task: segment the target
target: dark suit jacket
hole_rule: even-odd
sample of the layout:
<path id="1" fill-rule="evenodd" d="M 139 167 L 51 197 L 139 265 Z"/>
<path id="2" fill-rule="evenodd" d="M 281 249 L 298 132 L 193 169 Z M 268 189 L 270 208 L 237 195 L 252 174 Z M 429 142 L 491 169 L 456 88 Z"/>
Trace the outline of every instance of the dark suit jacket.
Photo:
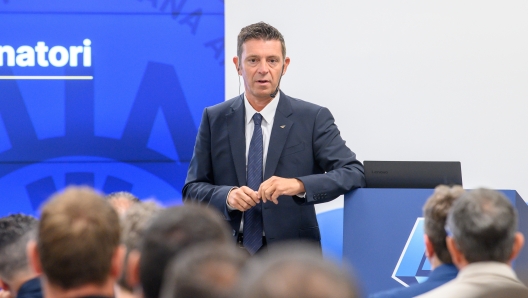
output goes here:
<path id="1" fill-rule="evenodd" d="M 40 278 L 39 277 L 35 277 L 35 278 L 29 280 L 22 284 L 17 294 L 16 298 L 42 298 L 43 296 Z"/>
<path id="2" fill-rule="evenodd" d="M 302 239 L 320 241 L 320 234 L 313 204 L 327 202 L 355 188 L 365 186 L 363 167 L 354 154 L 345 144 L 329 110 L 311 103 L 290 97 L 281 92 L 271 133 L 264 176 L 264 180 L 274 176 L 300 179 L 304 184 L 307 196 L 303 199 L 293 196 L 280 196 L 277 205 L 271 202 L 265 203 L 262 207 L 264 230 L 268 244 L 282 240 L 297 240 Z M 233 230 L 233 235 L 237 236 L 242 215 L 240 211 L 228 211 L 226 204 L 227 194 L 233 186 L 246 186 L 245 129 L 245 116 L 244 97 L 241 95 L 204 110 L 185 184 L 182 192 L 184 201 L 198 201 L 216 207 L 230 224 Z"/>

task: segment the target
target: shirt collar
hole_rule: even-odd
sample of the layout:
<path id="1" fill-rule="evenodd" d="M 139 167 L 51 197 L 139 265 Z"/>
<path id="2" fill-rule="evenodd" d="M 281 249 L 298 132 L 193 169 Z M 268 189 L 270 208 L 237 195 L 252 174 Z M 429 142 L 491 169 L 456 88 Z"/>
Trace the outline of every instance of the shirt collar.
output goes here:
<path id="1" fill-rule="evenodd" d="M 244 100 L 246 119 L 246 124 L 250 123 L 251 120 L 252 122 L 252 118 L 255 113 L 260 113 L 265 121 L 270 124 L 273 119 L 278 105 L 278 104 L 280 97 L 280 92 L 279 92 L 276 97 L 272 99 L 270 103 L 264 107 L 264 109 L 259 112 L 258 112 L 252 107 L 247 98 L 245 92 L 244 95 Z"/>

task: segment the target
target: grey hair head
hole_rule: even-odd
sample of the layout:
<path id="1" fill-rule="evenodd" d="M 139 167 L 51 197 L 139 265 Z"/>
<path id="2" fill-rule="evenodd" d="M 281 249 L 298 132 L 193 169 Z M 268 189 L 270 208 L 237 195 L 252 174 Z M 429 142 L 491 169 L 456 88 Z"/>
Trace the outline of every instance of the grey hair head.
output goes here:
<path id="1" fill-rule="evenodd" d="M 447 223 L 447 227 L 461 252 L 469 263 L 488 261 L 507 262 L 511 255 L 518 223 L 517 213 L 512 205 L 506 197 L 498 191 L 482 188 L 465 193 L 457 200 L 448 214 Z"/>
<path id="2" fill-rule="evenodd" d="M 0 218 L 0 276 L 8 280 L 12 279 L 17 273 L 26 272 L 29 268 L 26 252 L 26 247 L 28 242 L 35 238 L 38 220 L 32 216 L 20 214 L 15 214 Z"/>

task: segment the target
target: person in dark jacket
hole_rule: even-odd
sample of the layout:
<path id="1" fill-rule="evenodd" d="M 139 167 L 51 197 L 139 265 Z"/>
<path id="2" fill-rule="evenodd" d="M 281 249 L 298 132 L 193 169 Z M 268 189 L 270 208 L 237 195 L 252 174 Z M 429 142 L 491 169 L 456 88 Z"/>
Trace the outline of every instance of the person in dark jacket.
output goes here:
<path id="1" fill-rule="evenodd" d="M 408 287 L 400 287 L 371 295 L 369 298 L 388 298 L 392 297 L 397 298 L 414 297 L 434 289 L 454 279 L 458 275 L 458 270 L 453 263 L 446 244 L 446 235 L 445 226 L 448 213 L 455 200 L 465 192 L 461 186 L 450 187 L 443 185 L 436 187 L 434 192 L 429 198 L 423 208 L 425 237 L 426 255 L 431 264 L 432 271 L 428 278 L 425 282 L 412 285 Z"/>
<path id="2" fill-rule="evenodd" d="M 38 220 L 31 216 L 20 214 L 14 214 L 0 218 L 0 287 L 4 290 L 4 295 L 8 292 L 11 297 L 24 298 L 42 298 L 42 293 L 40 281 L 38 275 L 29 265 L 26 251 L 26 247 L 29 241 L 34 239 Z"/>

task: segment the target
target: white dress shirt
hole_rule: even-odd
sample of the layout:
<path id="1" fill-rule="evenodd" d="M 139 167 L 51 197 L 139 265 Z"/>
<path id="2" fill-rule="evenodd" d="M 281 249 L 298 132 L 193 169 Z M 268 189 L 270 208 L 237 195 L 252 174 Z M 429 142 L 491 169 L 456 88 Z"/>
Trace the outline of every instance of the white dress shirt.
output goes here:
<path id="1" fill-rule="evenodd" d="M 251 140 L 254 130 L 254 126 L 253 117 L 255 113 L 259 113 L 263 116 L 263 120 L 261 124 L 263 139 L 263 176 L 265 170 L 267 155 L 274 119 L 280 96 L 279 92 L 276 97 L 267 105 L 259 112 L 254 109 L 249 102 L 246 96 L 244 94 L 245 116 L 245 130 L 246 152 L 245 150 L 246 158 L 246 173 L 247 171 L 247 167 L 249 148 Z"/>
<path id="2" fill-rule="evenodd" d="M 273 123 L 280 96 L 279 92 L 276 97 L 272 99 L 272 100 L 263 110 L 259 111 L 263 118 L 263 121 L 261 122 L 261 126 L 263 137 L 263 177 L 265 169 L 271 133 L 272 131 Z M 253 115 L 258 112 L 252 107 L 244 92 L 245 118 L 245 136 L 246 148 L 245 152 L 246 168 L 246 174 L 247 172 L 247 167 L 249 148 L 254 129 Z M 231 211 L 236 209 L 229 205 L 226 197 L 227 208 Z M 241 228 L 242 232 L 243 219 L 242 218 Z M 230 190 L 232 190 L 239 187 L 234 187 Z M 229 192 L 227 197 L 229 197 L 230 192 Z"/>

